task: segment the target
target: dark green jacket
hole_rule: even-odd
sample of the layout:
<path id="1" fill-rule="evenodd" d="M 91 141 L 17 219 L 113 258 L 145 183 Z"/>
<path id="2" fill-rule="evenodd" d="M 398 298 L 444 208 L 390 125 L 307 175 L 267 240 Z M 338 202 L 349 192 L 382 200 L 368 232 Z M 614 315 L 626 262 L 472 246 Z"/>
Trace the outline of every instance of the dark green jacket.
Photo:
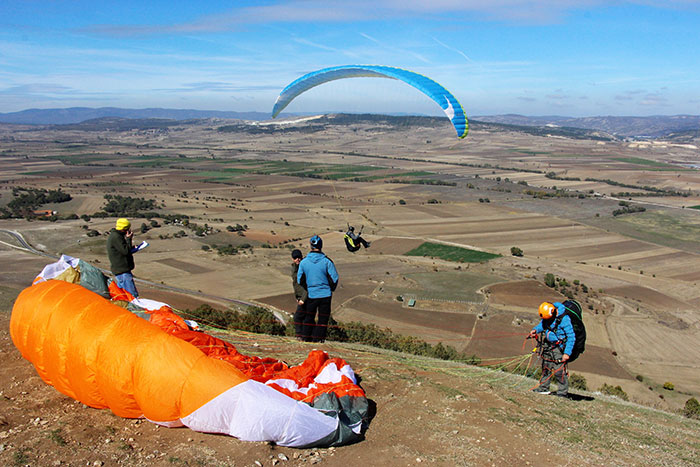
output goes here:
<path id="1" fill-rule="evenodd" d="M 292 271 L 291 275 L 293 284 L 295 297 L 297 300 L 301 300 L 305 303 L 307 301 L 308 293 L 306 289 L 302 285 L 297 282 L 297 277 L 299 265 L 295 263 L 292 263 Z"/>
<path id="2" fill-rule="evenodd" d="M 107 242 L 107 252 L 110 262 L 110 270 L 115 275 L 131 272 L 135 266 L 132 251 L 132 243 L 131 238 L 125 238 L 125 231 L 119 231 L 113 228 L 110 232 Z"/>

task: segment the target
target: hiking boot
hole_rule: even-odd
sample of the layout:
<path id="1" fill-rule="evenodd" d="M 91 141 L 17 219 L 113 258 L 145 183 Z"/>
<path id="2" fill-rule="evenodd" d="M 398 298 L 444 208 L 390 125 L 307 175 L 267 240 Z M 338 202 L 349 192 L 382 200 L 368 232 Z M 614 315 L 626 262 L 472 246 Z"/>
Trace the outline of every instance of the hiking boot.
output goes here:
<path id="1" fill-rule="evenodd" d="M 367 242 L 366 247 L 364 248 L 369 248 L 371 244 L 371 242 Z"/>
<path id="2" fill-rule="evenodd" d="M 551 391 L 541 388 L 535 388 L 537 389 L 533 389 L 532 392 L 543 395 L 547 395 L 551 394 Z"/>

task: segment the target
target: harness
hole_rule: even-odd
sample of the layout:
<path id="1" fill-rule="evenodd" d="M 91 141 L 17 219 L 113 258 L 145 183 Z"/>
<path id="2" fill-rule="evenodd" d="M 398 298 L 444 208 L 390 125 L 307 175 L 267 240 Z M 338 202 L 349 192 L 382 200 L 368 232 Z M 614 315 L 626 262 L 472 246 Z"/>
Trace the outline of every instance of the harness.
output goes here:
<path id="1" fill-rule="evenodd" d="M 555 318 L 549 326 L 545 329 L 543 324 L 543 331 L 539 334 L 537 339 L 539 351 L 538 354 L 541 358 L 545 359 L 543 354 L 551 349 L 556 348 L 563 352 L 567 340 L 566 335 L 564 338 L 560 338 L 556 333 L 556 332 L 564 316 L 564 315 Z M 557 341 L 551 341 L 548 337 L 549 333 L 553 333 L 557 337 Z"/>
<path id="2" fill-rule="evenodd" d="M 346 233 L 344 237 L 344 239 L 347 249 L 351 252 L 355 252 L 359 250 L 360 246 L 355 244 L 352 238 Z"/>
<path id="3" fill-rule="evenodd" d="M 351 231 L 348 223 L 348 229 L 345 234 L 344 236 L 344 240 L 347 248 L 349 252 L 354 252 L 358 251 L 361 247 L 361 245 L 356 244 L 352 237 L 350 235 Z M 357 235 L 358 236 L 360 236 L 364 227 L 363 225 Z"/>

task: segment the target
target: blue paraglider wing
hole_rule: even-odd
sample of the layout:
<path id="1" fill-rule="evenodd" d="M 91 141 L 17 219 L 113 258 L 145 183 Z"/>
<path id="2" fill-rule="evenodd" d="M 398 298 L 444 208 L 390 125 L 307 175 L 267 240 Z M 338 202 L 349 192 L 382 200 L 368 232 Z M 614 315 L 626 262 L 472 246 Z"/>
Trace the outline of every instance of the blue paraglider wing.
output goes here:
<path id="1" fill-rule="evenodd" d="M 327 68 L 311 72 L 299 78 L 284 88 L 278 97 L 273 108 L 272 117 L 276 117 L 294 98 L 306 91 L 321 84 L 334 80 L 357 77 L 376 77 L 396 79 L 404 82 L 419 90 L 436 102 L 443 110 L 452 123 L 459 137 L 464 139 L 468 132 L 468 122 L 461 105 L 454 95 L 437 82 L 423 75 L 407 70 L 393 67 L 376 65 L 347 65 Z"/>

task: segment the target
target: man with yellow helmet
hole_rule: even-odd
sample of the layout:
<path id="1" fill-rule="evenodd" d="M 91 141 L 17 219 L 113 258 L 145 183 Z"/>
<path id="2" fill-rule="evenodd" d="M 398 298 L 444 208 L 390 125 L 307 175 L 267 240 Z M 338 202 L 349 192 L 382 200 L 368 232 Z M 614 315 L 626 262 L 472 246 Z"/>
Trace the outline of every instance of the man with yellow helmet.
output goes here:
<path id="1" fill-rule="evenodd" d="M 110 270 L 115 276 L 117 283 L 120 288 L 127 291 L 136 298 L 138 297 L 138 292 L 135 286 L 131 271 L 135 268 L 134 264 L 133 253 L 139 249 L 132 247 L 133 232 L 131 230 L 131 225 L 129 220 L 125 218 L 119 218 L 116 222 L 115 228 L 111 229 L 107 242 L 107 251 L 110 262 Z"/>
<path id="2" fill-rule="evenodd" d="M 576 338 L 571 319 L 565 312 L 566 308 L 560 303 L 543 302 L 539 307 L 538 314 L 542 319 L 529 333 L 528 338 L 538 338 L 538 342 L 542 361 L 542 374 L 539 386 L 532 391 L 542 394 L 550 394 L 550 385 L 552 377 L 556 377 L 558 385 L 556 396 L 567 397 L 569 384 L 567 363 L 573 350 Z M 561 319 L 556 318 L 561 314 Z"/>

